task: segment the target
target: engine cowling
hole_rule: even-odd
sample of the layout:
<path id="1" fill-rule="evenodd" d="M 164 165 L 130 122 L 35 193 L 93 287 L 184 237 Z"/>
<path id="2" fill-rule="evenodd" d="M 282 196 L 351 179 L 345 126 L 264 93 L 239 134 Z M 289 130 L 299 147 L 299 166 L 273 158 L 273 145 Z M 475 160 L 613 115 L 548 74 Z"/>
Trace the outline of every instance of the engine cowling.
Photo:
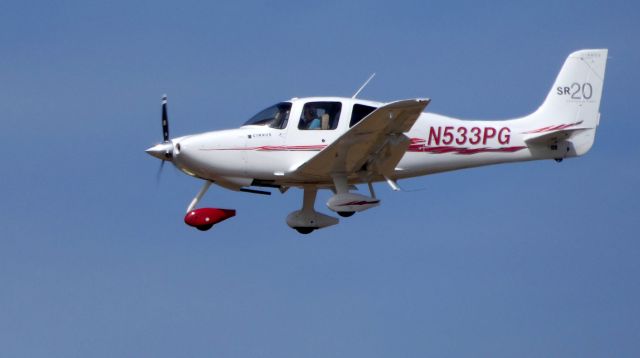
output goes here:
<path id="1" fill-rule="evenodd" d="M 201 230 L 206 230 L 210 228 L 214 225 L 236 215 L 236 210 L 232 209 L 208 208 L 198 208 L 200 209 L 195 209 L 187 213 L 184 219 L 185 223 L 190 226 L 195 227 Z"/>

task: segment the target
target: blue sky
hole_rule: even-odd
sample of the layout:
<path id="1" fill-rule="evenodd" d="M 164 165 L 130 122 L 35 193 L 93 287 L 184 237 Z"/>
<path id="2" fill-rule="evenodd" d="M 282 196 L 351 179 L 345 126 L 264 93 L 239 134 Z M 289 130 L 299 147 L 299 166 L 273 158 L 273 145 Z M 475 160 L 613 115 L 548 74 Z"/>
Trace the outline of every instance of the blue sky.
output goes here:
<path id="1" fill-rule="evenodd" d="M 128 357 L 301 357 L 614 356 L 640 356 L 640 244 L 637 233 L 640 208 L 637 90 L 640 58 L 640 8 L 629 1 L 531 2 L 338 2 L 176 2 L 10 1 L 0 4 L 0 102 L 4 159 L 0 189 L 0 349 L 1 356 Z M 415 97 L 432 97 L 430 111 L 465 118 L 494 119 L 515 117 L 533 111 L 544 98 L 567 54 L 580 48 L 610 48 L 597 142 L 587 156 L 559 164 L 549 161 L 480 168 L 407 180 L 402 186 L 418 191 L 392 193 L 384 184 L 376 187 L 384 205 L 303 238 L 285 225 L 285 215 L 301 206 L 300 191 L 264 197 L 212 188 L 202 205 L 237 208 L 238 216 L 203 234 L 182 224 L 184 210 L 201 184 L 167 167 L 159 185 L 155 181 L 158 162 L 143 150 L 161 139 L 159 102 L 163 92 L 169 95 L 172 136 L 238 126 L 257 111 L 277 101 L 297 96 L 352 94 L 372 71 L 379 73 L 361 96 L 381 101 Z M 329 197 L 321 192 L 318 207 Z"/>

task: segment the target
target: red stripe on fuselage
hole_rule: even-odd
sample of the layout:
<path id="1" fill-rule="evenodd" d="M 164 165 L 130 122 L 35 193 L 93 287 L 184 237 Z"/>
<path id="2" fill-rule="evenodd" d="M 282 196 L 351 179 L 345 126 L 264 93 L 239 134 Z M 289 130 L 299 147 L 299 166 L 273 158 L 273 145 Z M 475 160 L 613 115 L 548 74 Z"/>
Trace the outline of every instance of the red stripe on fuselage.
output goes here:
<path id="1" fill-rule="evenodd" d="M 493 148 L 486 147 L 476 148 L 459 147 L 449 146 L 427 146 L 423 144 L 411 144 L 408 149 L 409 152 L 418 152 L 434 154 L 444 154 L 449 153 L 461 155 L 471 155 L 481 153 L 512 153 L 527 148 L 526 146 L 516 146 Z"/>
<path id="2" fill-rule="evenodd" d="M 225 148 L 205 148 L 200 150 L 207 151 L 319 151 L 325 148 L 327 145 L 310 145 L 304 146 L 269 146 L 247 147 Z"/>
<path id="3" fill-rule="evenodd" d="M 573 123 L 556 125 L 544 127 L 524 132 L 521 133 L 526 134 L 543 133 L 558 130 L 566 129 L 573 126 L 579 125 L 583 123 L 583 121 Z"/>

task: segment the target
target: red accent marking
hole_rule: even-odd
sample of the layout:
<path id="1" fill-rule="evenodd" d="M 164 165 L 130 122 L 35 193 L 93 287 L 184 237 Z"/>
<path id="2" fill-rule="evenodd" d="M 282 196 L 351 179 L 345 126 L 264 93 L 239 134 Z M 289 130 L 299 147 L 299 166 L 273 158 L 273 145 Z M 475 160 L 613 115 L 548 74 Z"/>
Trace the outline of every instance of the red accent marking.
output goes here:
<path id="1" fill-rule="evenodd" d="M 338 206 L 345 206 L 360 205 L 375 204 L 381 202 L 378 200 L 374 200 L 376 201 L 355 201 L 347 203 L 341 204 Z"/>
<path id="2" fill-rule="evenodd" d="M 573 123 L 556 125 L 544 127 L 524 132 L 521 133 L 525 134 L 542 133 L 547 132 L 565 129 L 574 126 L 579 125 L 583 123 L 583 121 Z"/>
<path id="3" fill-rule="evenodd" d="M 511 153 L 519 151 L 528 147 L 524 146 L 514 146 L 508 147 L 490 148 L 486 147 L 476 148 L 459 147 L 449 146 L 426 146 L 423 144 L 419 144 L 410 144 L 408 151 L 411 152 L 421 152 L 435 154 L 442 154 L 451 153 L 461 155 L 469 155 L 481 153 L 492 152 L 498 152 Z"/>
<path id="4" fill-rule="evenodd" d="M 268 146 L 248 147 L 226 148 L 205 148 L 200 150 L 209 151 L 319 151 L 325 148 L 327 145 L 302 145 L 298 146 Z"/>
<path id="5" fill-rule="evenodd" d="M 206 208 L 199 208 L 188 212 L 184 218 L 184 221 L 187 225 L 195 227 L 209 225 L 218 223 L 236 215 L 236 210 L 232 209 Z"/>

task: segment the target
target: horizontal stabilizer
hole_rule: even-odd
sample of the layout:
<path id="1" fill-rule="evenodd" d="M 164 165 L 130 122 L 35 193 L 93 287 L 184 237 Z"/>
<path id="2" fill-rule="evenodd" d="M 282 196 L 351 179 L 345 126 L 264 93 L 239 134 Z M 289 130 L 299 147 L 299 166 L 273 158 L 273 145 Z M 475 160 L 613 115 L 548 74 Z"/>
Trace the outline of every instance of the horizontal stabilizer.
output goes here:
<path id="1" fill-rule="evenodd" d="M 566 140 L 570 138 L 575 134 L 589 129 L 587 128 L 575 128 L 573 129 L 567 129 L 561 130 L 540 134 L 536 134 L 529 136 L 525 138 L 525 142 L 529 145 L 535 144 L 540 145 L 547 145 L 557 143 Z"/>

